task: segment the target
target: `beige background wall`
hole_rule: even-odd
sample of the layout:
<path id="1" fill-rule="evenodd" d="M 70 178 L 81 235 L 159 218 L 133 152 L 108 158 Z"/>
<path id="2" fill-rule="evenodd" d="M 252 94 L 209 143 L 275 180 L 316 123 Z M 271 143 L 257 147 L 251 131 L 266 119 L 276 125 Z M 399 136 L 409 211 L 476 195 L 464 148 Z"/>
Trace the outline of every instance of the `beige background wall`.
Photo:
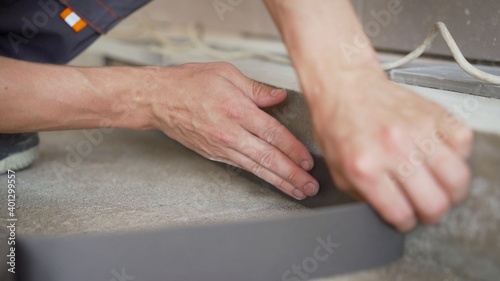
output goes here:
<path id="1" fill-rule="evenodd" d="M 459 45 L 467 57 L 479 60 L 489 60 L 500 61 L 500 1 L 494 0 L 353 0 L 355 8 L 366 27 L 375 20 L 373 13 L 384 13 L 390 1 L 399 1 L 402 8 L 401 14 L 391 15 L 390 21 L 379 23 L 380 32 L 373 32 L 372 40 L 379 49 L 405 52 L 412 49 L 422 41 L 425 35 L 435 22 L 442 20 L 447 24 Z M 237 31 L 271 37 L 279 39 L 279 35 L 262 1 L 258 0 L 217 0 L 220 5 L 228 5 L 229 10 L 219 15 L 214 7 L 214 0 L 155 0 L 143 10 L 153 19 L 156 25 L 160 27 L 169 23 L 183 24 L 195 21 L 201 22 L 208 28 L 223 31 Z M 432 47 L 429 54 L 450 55 L 447 49 L 439 39 Z"/>

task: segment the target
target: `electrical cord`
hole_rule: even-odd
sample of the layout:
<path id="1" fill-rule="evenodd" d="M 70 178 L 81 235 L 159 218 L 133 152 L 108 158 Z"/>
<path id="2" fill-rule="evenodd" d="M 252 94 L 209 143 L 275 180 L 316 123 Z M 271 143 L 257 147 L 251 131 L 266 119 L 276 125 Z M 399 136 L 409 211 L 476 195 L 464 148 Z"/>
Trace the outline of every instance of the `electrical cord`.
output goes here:
<path id="1" fill-rule="evenodd" d="M 257 58 L 279 63 L 287 64 L 291 63 L 288 57 L 282 55 L 269 52 L 261 52 L 242 50 L 225 50 L 211 45 L 203 41 L 202 37 L 203 29 L 202 25 L 194 23 L 188 24 L 187 33 L 190 41 L 181 43 L 169 40 L 157 33 L 155 28 L 146 15 L 142 15 L 141 20 L 141 25 L 161 46 L 160 50 L 169 53 L 174 53 L 185 52 L 196 48 L 207 55 L 218 59 L 227 60 Z M 390 70 L 404 66 L 412 62 L 421 56 L 434 40 L 440 33 L 458 65 L 468 74 L 480 80 L 488 83 L 500 85 L 500 76 L 494 75 L 483 71 L 477 68 L 467 61 L 460 50 L 447 27 L 443 22 L 438 22 L 432 28 L 423 42 L 413 51 L 404 57 L 393 62 L 385 63 L 381 65 L 384 70 Z"/>
<path id="2" fill-rule="evenodd" d="M 468 74 L 482 81 L 493 84 L 500 84 L 500 77 L 483 71 L 477 68 L 467 61 L 467 60 L 463 55 L 447 27 L 443 22 L 438 22 L 433 27 L 423 42 L 413 51 L 406 56 L 396 61 L 382 64 L 382 68 L 385 70 L 389 70 L 401 67 L 412 62 L 421 56 L 430 45 L 439 33 L 441 34 L 453 56 L 458 65 Z M 289 59 L 285 57 L 269 53 L 259 52 L 237 51 L 228 52 L 228 51 L 219 50 L 203 42 L 200 35 L 201 33 L 201 26 L 197 25 L 191 25 L 188 29 L 189 36 L 194 45 L 203 51 L 208 55 L 218 58 L 225 59 L 234 59 L 258 57 L 268 60 L 281 63 L 290 63 Z"/>
<path id="3" fill-rule="evenodd" d="M 455 60 L 464 71 L 470 75 L 482 81 L 494 84 L 500 84 L 500 77 L 483 71 L 475 67 L 467 61 L 467 60 L 463 55 L 448 29 L 443 22 L 438 22 L 433 27 L 425 39 L 416 49 L 406 56 L 394 62 L 386 63 L 381 66 L 385 70 L 391 70 L 408 64 L 412 62 L 422 55 L 427 48 L 433 41 L 439 32 L 441 34 L 451 52 Z"/>

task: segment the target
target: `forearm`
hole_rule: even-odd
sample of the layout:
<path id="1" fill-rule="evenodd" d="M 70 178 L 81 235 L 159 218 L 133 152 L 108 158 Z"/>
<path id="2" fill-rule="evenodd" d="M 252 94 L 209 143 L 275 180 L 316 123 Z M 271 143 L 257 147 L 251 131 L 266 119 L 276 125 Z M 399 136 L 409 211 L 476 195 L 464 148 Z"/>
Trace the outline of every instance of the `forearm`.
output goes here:
<path id="1" fill-rule="evenodd" d="M 77 129 L 99 127 L 123 127 L 140 129 L 149 127 L 148 105 L 143 98 L 145 92 L 142 78 L 146 72 L 144 68 L 85 68 L 29 63 L 0 57 L 0 121 L 0 131 L 9 133 L 51 130 Z"/>
<path id="2" fill-rule="evenodd" d="M 312 98 L 317 95 L 321 96 L 324 88 L 340 84 L 348 79 L 352 72 L 356 72 L 360 69 L 371 69 L 383 75 L 374 50 L 348 0 L 265 0 L 266 4 L 281 32 L 283 39 L 286 44 L 293 63 L 298 74 L 306 98 Z M 326 82 L 330 85 L 321 85 Z"/>

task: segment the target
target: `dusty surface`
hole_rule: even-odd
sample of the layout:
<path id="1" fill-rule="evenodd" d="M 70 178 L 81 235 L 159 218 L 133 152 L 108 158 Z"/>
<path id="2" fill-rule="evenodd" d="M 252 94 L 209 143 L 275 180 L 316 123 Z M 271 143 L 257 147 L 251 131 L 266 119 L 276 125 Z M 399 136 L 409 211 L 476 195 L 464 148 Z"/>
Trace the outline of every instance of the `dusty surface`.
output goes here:
<path id="1" fill-rule="evenodd" d="M 254 177 L 240 171 L 203 159 L 157 132 L 136 132 L 125 130 L 115 130 L 111 132 L 100 132 L 101 137 L 80 131 L 41 133 L 40 158 L 31 169 L 17 173 L 18 233 L 43 235 L 126 231 L 216 222 L 237 221 L 246 219 L 279 216 L 296 212 L 307 212 L 316 207 L 348 202 L 344 196 L 333 190 L 323 190 L 318 198 L 304 203 L 299 203 L 283 195 Z M 500 137 L 477 134 L 474 154 L 471 161 L 474 171 L 472 194 L 464 204 L 451 212 L 440 226 L 419 228 L 408 236 L 405 257 L 392 265 L 374 270 L 324 280 L 347 281 L 370 280 L 498 280 L 500 272 Z M 272 113 L 288 120 L 285 124 L 315 152 L 319 152 L 310 135 L 308 119 L 304 117 L 305 105 L 293 96 L 285 107 L 273 109 Z M 6 186 L 6 176 L 0 176 L 0 186 Z M 6 210 L 5 200 L 0 200 L 0 209 Z M 75 156 L 78 149 L 83 156 Z M 0 216 L 5 217 L 3 210 Z"/>

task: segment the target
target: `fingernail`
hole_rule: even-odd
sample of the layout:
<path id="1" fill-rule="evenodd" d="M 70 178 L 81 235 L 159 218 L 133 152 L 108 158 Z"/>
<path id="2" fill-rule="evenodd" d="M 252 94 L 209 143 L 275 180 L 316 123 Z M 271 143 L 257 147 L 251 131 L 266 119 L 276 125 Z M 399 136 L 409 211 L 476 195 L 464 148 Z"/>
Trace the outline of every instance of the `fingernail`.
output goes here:
<path id="1" fill-rule="evenodd" d="M 277 97 L 278 97 L 284 93 L 285 91 L 282 89 L 275 89 L 271 91 L 271 96 L 276 98 Z"/>
<path id="2" fill-rule="evenodd" d="M 408 232 L 415 228 L 417 225 L 417 221 L 415 218 L 412 220 L 407 222 L 403 225 L 397 226 L 396 228 L 401 232 Z"/>
<path id="3" fill-rule="evenodd" d="M 301 191 L 299 189 L 295 189 L 293 192 L 293 196 L 297 199 L 300 200 L 305 199 L 306 195 Z"/>
<path id="4" fill-rule="evenodd" d="M 315 184 L 311 182 L 311 183 L 306 184 L 304 188 L 305 193 L 309 196 L 313 196 L 316 195 L 319 190 L 319 187 Z"/>
<path id="5" fill-rule="evenodd" d="M 300 165 L 304 170 L 309 171 L 312 167 L 311 163 L 308 161 L 305 160 L 301 162 Z"/>

